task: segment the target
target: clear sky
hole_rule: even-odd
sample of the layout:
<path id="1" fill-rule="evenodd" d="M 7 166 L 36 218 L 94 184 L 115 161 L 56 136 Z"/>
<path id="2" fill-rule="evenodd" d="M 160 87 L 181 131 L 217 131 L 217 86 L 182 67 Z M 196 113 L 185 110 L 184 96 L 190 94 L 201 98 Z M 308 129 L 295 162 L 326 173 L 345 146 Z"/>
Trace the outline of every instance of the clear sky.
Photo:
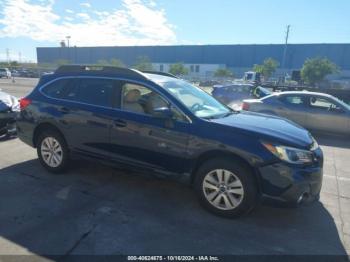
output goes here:
<path id="1" fill-rule="evenodd" d="M 350 0 L 207 0 L 48 0 L 0 0 L 0 60 L 6 60 L 6 51 L 8 47 L 11 60 L 18 60 L 20 51 L 22 60 L 36 60 L 36 46 L 58 46 L 60 41 L 70 34 L 71 45 L 86 46 L 148 45 L 223 44 L 258 44 L 283 43 L 287 24 L 291 25 L 289 43 L 350 43 Z"/>

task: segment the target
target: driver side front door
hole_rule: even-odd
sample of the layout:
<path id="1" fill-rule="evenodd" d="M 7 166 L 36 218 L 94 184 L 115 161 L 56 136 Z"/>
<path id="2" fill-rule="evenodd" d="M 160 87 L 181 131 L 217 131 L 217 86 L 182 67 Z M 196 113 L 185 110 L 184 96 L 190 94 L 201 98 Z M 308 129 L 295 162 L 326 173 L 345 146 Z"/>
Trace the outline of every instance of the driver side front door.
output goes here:
<path id="1" fill-rule="evenodd" d="M 307 112 L 307 120 L 309 124 L 311 129 L 329 132 L 340 133 L 349 133 L 349 117 L 345 111 L 341 110 L 340 105 L 337 105 L 335 101 L 333 101 L 326 97 L 310 96 L 308 99 L 309 106 Z"/>
<path id="2" fill-rule="evenodd" d="M 167 100 L 156 92 L 148 87 L 130 82 L 120 82 L 119 89 L 121 100 L 116 109 L 111 130 L 112 158 L 117 161 L 121 161 L 131 165 L 158 171 L 165 174 L 172 173 L 183 173 L 189 163 L 189 158 L 188 145 L 190 137 L 191 123 L 178 116 L 178 112 L 174 112 L 174 117 L 170 119 L 164 119 L 158 118 L 152 115 L 152 107 L 172 106 Z"/>

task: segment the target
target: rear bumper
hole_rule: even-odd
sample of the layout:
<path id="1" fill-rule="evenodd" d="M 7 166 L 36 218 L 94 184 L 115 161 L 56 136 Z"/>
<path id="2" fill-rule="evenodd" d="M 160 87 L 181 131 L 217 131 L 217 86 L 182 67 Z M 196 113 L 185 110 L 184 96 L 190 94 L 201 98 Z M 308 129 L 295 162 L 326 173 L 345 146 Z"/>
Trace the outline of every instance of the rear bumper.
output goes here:
<path id="1" fill-rule="evenodd" d="M 323 173 L 322 163 L 315 166 L 304 167 L 286 164 L 282 162 L 259 168 L 259 172 L 261 177 L 262 193 L 264 201 L 283 203 L 293 206 L 310 202 L 318 201 L 322 185 Z"/>

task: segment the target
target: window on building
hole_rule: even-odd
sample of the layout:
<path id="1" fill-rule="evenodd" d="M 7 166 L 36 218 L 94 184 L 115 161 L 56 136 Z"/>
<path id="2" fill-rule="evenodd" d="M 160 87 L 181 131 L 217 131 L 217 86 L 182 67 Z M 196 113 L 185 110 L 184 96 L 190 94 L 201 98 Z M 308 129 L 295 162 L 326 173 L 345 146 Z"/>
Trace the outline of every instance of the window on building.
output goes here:
<path id="1" fill-rule="evenodd" d="M 195 70 L 196 73 L 199 73 L 200 71 L 200 66 L 198 65 L 196 65 Z"/>
<path id="2" fill-rule="evenodd" d="M 194 71 L 194 65 L 191 65 L 190 68 L 190 72 L 193 73 Z"/>
<path id="3" fill-rule="evenodd" d="M 159 68 L 160 72 L 164 72 L 164 65 L 162 63 L 160 66 L 160 70 Z"/>

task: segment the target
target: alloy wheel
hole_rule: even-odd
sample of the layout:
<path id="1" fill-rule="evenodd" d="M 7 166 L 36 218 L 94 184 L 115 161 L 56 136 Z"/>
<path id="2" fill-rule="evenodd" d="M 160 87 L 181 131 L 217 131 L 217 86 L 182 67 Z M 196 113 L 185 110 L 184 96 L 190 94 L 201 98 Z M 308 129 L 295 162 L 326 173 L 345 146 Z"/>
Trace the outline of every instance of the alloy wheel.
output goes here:
<path id="1" fill-rule="evenodd" d="M 59 166 L 62 162 L 63 158 L 63 151 L 62 147 L 58 141 L 55 138 L 51 137 L 47 137 L 42 141 L 41 148 L 41 152 L 42 158 L 46 164 L 50 167 L 54 168 Z"/>
<path id="2" fill-rule="evenodd" d="M 222 169 L 217 169 L 210 172 L 204 177 L 203 184 L 202 188 L 205 196 L 208 202 L 216 208 L 223 210 L 232 210 L 239 206 L 243 200 L 244 194 L 244 190 L 243 185 L 241 181 L 235 174 L 230 171 Z"/>

